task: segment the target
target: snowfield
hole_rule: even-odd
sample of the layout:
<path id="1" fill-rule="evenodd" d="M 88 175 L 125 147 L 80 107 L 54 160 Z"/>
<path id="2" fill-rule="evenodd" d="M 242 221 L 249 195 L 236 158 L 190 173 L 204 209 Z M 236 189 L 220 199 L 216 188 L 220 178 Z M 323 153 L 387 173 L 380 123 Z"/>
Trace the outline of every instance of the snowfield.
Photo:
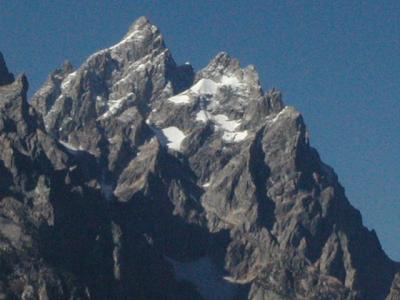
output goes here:
<path id="1" fill-rule="evenodd" d="M 169 148 L 177 151 L 181 151 L 181 144 L 184 139 L 185 139 L 186 135 L 178 128 L 174 126 L 170 127 L 168 127 L 161 130 L 163 134 L 164 134 L 168 141 L 166 145 Z"/>

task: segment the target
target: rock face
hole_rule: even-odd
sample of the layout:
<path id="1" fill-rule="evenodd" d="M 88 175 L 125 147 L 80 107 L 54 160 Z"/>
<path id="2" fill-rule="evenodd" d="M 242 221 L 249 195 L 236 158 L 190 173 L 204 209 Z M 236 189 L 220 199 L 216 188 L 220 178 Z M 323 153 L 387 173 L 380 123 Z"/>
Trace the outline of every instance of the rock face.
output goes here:
<path id="1" fill-rule="evenodd" d="M 26 102 L 27 80 L 23 75 L 14 80 L 0 57 L 0 256 L 0 299 L 320 299 L 399 299 L 399 265 L 386 256 L 374 232 L 363 226 L 360 214 L 348 201 L 333 169 L 323 163 L 315 149 L 311 147 L 301 114 L 292 107 L 285 106 L 278 90 L 263 91 L 254 66 L 242 68 L 237 60 L 221 52 L 203 69 L 195 73 L 190 65 L 177 66 L 165 44 L 159 30 L 144 17 L 135 22 L 120 43 L 91 55 L 76 71 L 68 62 L 51 74 L 42 88 L 34 94 L 31 105 Z"/>

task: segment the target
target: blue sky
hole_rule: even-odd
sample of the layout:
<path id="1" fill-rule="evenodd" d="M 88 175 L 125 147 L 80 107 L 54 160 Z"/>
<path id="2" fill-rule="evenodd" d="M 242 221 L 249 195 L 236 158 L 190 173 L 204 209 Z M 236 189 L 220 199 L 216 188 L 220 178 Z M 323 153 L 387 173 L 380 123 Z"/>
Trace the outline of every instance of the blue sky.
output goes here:
<path id="1" fill-rule="evenodd" d="M 91 53 L 116 43 L 126 32 L 131 23 L 139 16 L 145 15 L 160 28 L 177 63 L 191 62 L 196 69 L 202 68 L 220 51 L 226 51 L 241 61 L 242 65 L 253 64 L 258 68 L 265 90 L 275 86 L 282 90 L 286 104 L 294 106 L 303 113 L 311 135 L 311 142 L 319 151 L 323 160 L 334 167 L 350 201 L 361 211 L 365 225 L 376 230 L 386 252 L 394 259 L 400 260 L 400 50 L 400 1 L 120 1 L 4 1 L 0 0 L 0 47 L 12 72 L 26 72 L 31 84 L 30 94 L 39 87 L 51 71 L 67 58 L 77 67 Z"/>

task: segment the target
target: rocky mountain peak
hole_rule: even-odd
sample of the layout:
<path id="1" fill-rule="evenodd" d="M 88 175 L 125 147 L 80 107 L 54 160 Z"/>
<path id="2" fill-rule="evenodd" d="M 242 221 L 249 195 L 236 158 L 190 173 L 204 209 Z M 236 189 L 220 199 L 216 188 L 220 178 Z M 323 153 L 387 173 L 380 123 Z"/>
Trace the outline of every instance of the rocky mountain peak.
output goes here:
<path id="1" fill-rule="evenodd" d="M 258 73 L 253 65 L 242 68 L 238 60 L 232 57 L 227 52 L 221 52 L 212 59 L 208 65 L 197 73 L 195 81 L 200 82 L 198 81 L 210 80 L 215 83 L 232 89 L 237 91 L 241 90 L 247 99 L 254 100 L 262 97 L 263 93 L 260 83 Z"/>
<path id="2" fill-rule="evenodd" d="M 9 84 L 13 82 L 14 81 L 14 77 L 12 73 L 9 73 L 8 69 L 7 67 L 2 53 L 0 51 L 0 86 Z"/>
<path id="3" fill-rule="evenodd" d="M 26 101 L 27 80 L 23 75 L 11 84 L 0 86 L 0 226 L 0 266 L 0 298 L 13 299 L 162 299 L 229 300 L 238 299 L 261 300 L 321 299 L 372 300 L 398 299 L 400 265 L 386 256 L 375 233 L 363 226 L 360 213 L 351 205 L 332 168 L 323 163 L 317 151 L 311 146 L 305 123 L 300 113 L 292 107 L 284 105 L 281 92 L 274 88 L 264 93 L 255 66 L 241 67 L 239 61 L 222 51 L 204 68 L 195 74 L 190 65 L 177 66 L 156 27 L 145 18 L 139 18 L 118 44 L 92 54 L 76 71 L 67 62 L 54 71 L 32 100 L 32 108 Z"/>
<path id="4" fill-rule="evenodd" d="M 131 33 L 139 30 L 143 30 L 146 28 L 156 27 L 154 26 L 156 25 L 152 25 L 149 20 L 146 16 L 141 16 L 131 25 L 128 31 L 127 35 L 131 34 Z"/>
<path id="5" fill-rule="evenodd" d="M 240 64 L 237 59 L 231 57 L 228 53 L 224 52 L 220 52 L 214 57 L 206 67 L 199 72 L 198 77 L 210 78 L 216 78 L 220 77 L 224 75 L 234 75 L 241 70 Z"/>
<path id="6" fill-rule="evenodd" d="M 65 142 L 71 143 L 76 147 L 85 149 L 100 156 L 99 144 L 103 138 L 108 140 L 107 133 L 99 128 L 103 128 L 116 116 L 133 106 L 145 113 L 152 110 L 152 103 L 161 101 L 164 95 L 184 89 L 193 82 L 193 69 L 187 66 L 177 66 L 169 51 L 165 46 L 162 36 L 157 27 L 153 25 L 145 18 L 141 18 L 134 23 L 121 41 L 114 45 L 97 52 L 92 55 L 74 72 L 71 67 L 62 67 L 63 72 L 56 71 L 42 89 L 37 92 L 32 102 L 36 109 L 43 114 L 46 127 L 53 135 L 59 137 Z M 83 135 L 87 136 L 87 131 L 92 131 L 94 139 L 82 141 Z M 85 120 L 85 126 L 81 126 L 81 120 Z"/>
<path id="7" fill-rule="evenodd" d="M 20 94 L 24 96 L 24 98 L 29 87 L 29 84 L 27 78 L 25 74 L 20 74 L 22 75 L 17 76 L 17 78 L 10 83 L 6 85 L 1 86 L 0 88 L 4 94 L 9 95 L 15 95 Z M 3 97 L 3 102 L 5 101 L 6 97 Z"/>
<path id="8" fill-rule="evenodd" d="M 59 71 L 59 72 L 64 74 L 68 74 L 72 72 L 73 72 L 74 68 L 72 64 L 69 60 L 65 60 L 62 66 L 58 69 L 55 71 Z"/>
<path id="9" fill-rule="evenodd" d="M 74 69 L 70 61 L 66 60 L 61 66 L 53 71 L 48 77 L 42 88 L 35 92 L 31 100 L 31 104 L 36 108 L 36 110 L 44 116 L 47 114 L 61 93 L 61 85 L 64 80 L 69 74 L 73 73 Z"/>
<path id="10" fill-rule="evenodd" d="M 154 52 L 159 53 L 166 49 L 164 42 L 164 40 L 159 30 L 155 25 L 151 24 L 149 20 L 145 17 L 142 17 L 132 24 L 127 33 L 120 42 L 109 48 L 104 50 L 110 52 L 112 57 L 118 60 L 122 58 L 118 56 L 123 56 L 128 59 L 132 59 L 136 60 L 140 58 L 153 53 Z"/>
<path id="11" fill-rule="evenodd" d="M 20 74 L 11 84 L 0 86 L 0 126 L 4 132 L 12 132 L 17 135 L 20 139 L 35 131 L 42 124 L 41 120 L 35 120 L 35 114 L 32 110 L 27 101 L 27 93 L 29 85 L 25 74 Z"/>

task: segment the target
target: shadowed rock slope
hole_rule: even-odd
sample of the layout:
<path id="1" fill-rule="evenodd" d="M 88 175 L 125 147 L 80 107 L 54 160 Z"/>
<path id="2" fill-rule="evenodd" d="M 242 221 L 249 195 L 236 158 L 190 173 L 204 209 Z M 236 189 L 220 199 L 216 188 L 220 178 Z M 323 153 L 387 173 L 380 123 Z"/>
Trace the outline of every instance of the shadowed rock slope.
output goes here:
<path id="1" fill-rule="evenodd" d="M 158 29 L 143 17 L 136 21 L 118 44 L 93 54 L 76 70 L 67 62 L 51 74 L 43 87 L 34 94 L 30 105 L 26 102 L 27 80 L 23 74 L 14 80 L 0 55 L 0 265 L 0 299 L 320 299 L 399 299 L 399 264 L 389 259 L 382 249 L 376 234 L 363 226 L 360 213 L 349 203 L 333 169 L 322 162 L 316 150 L 311 146 L 301 113 L 283 103 L 281 93 L 275 89 L 266 92 L 262 89 L 257 72 L 253 66 L 242 68 L 237 60 L 221 52 L 202 70 L 195 72 L 189 64 L 177 66 Z"/>

